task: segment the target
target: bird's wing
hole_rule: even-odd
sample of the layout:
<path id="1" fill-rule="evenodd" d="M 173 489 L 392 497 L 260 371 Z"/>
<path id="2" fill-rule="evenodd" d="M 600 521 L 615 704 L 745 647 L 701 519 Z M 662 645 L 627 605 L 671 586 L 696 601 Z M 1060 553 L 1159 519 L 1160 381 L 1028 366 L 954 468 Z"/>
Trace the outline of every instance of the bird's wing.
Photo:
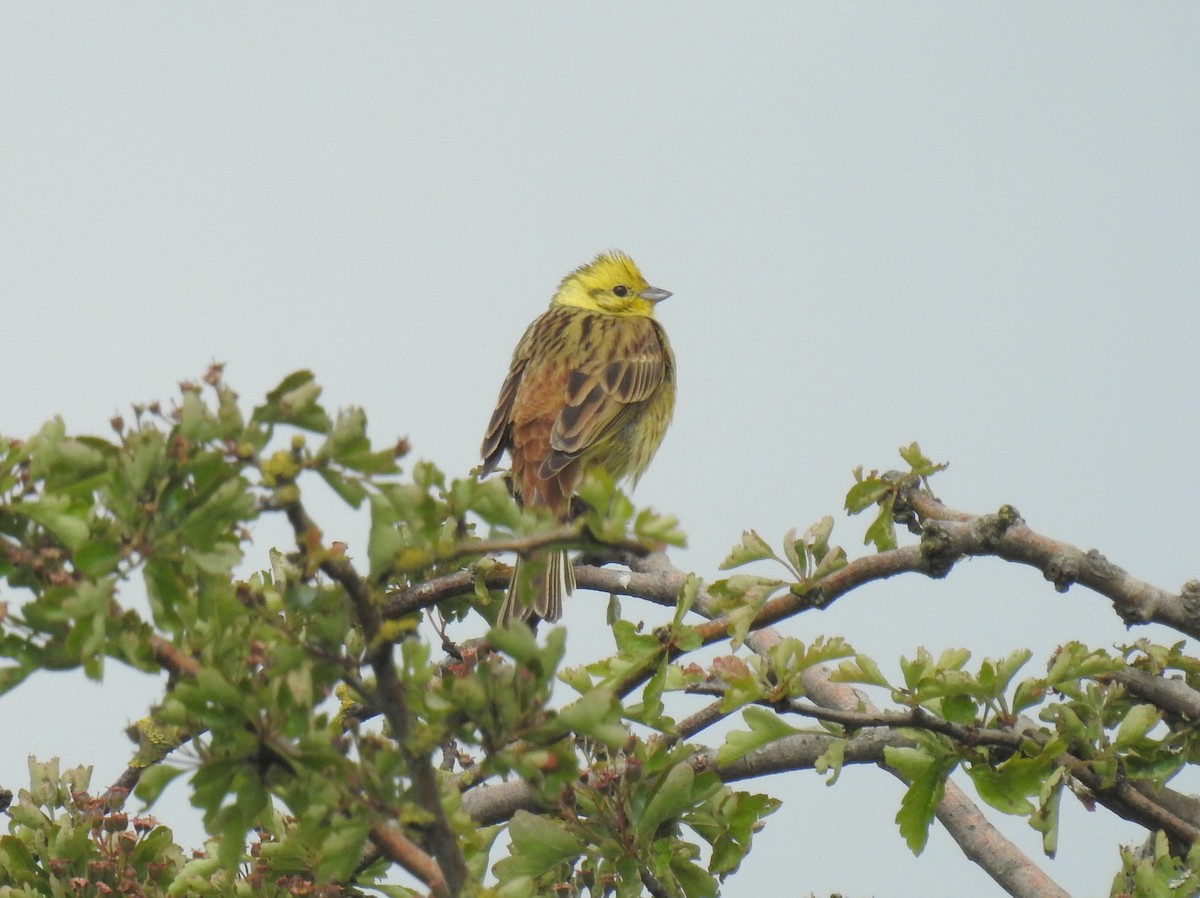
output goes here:
<path id="1" fill-rule="evenodd" d="M 488 425 L 481 448 L 483 463 L 482 474 L 487 474 L 496 467 L 508 444 L 512 408 L 526 363 L 522 360 L 514 362 L 501 388 L 495 409 Z"/>
<path id="2" fill-rule="evenodd" d="M 663 382 L 667 365 L 662 345 L 652 328 L 639 340 L 628 346 L 619 358 L 583 366 L 569 373 L 565 404 L 553 424 L 550 435 L 550 450 L 538 474 L 543 478 L 551 477 L 591 447 L 598 444 L 624 424 L 625 415 L 634 405 L 650 398 Z"/>

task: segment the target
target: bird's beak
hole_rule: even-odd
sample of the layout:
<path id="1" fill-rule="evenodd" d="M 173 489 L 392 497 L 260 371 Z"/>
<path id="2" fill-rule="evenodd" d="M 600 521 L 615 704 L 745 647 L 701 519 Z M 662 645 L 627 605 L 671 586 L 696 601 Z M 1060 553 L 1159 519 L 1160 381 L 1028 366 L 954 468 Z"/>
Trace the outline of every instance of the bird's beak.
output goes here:
<path id="1" fill-rule="evenodd" d="M 655 287 L 648 287 L 639 294 L 640 297 L 652 303 L 657 303 L 670 297 L 673 294 L 667 290 Z"/>

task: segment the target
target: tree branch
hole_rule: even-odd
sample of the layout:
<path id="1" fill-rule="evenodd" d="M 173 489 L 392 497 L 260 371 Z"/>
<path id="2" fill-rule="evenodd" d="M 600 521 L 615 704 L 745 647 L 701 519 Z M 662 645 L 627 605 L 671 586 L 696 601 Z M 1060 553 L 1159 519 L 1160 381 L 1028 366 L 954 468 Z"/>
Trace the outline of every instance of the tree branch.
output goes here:
<path id="1" fill-rule="evenodd" d="M 377 687 L 374 699 L 391 729 L 392 736 L 409 772 L 417 801 L 431 817 L 429 829 L 430 839 L 444 879 L 443 886 L 451 895 L 458 896 L 469 877 L 466 862 L 442 804 L 436 773 L 428 757 L 412 750 L 410 736 L 411 720 L 404 688 L 394 662 L 391 642 L 381 637 L 383 619 L 369 585 L 357 572 L 345 556 L 322 553 L 319 569 L 344 588 L 353 605 L 369 649 L 370 662 L 375 673 Z M 299 550 L 306 554 L 315 546 L 321 546 L 321 533 L 302 505 L 297 494 L 282 505 L 294 533 Z"/>
<path id="2" fill-rule="evenodd" d="M 675 727 L 674 740 L 685 740 L 691 737 L 728 716 L 732 712 L 723 711 L 719 701 L 710 704 L 693 714 L 679 721 Z"/>
<path id="3" fill-rule="evenodd" d="M 1070 898 L 1037 865 L 999 832 L 953 782 L 948 782 L 936 815 L 965 853 L 1015 898 Z M 631 561 L 636 569 L 628 571 L 577 565 L 576 580 L 581 587 L 639 597 L 665 606 L 675 605 L 687 575 L 673 566 L 664 554 L 657 553 Z M 715 772 L 727 782 L 813 766 L 836 737 L 802 734 L 778 740 Z M 908 571 L 926 570 L 917 546 L 857 559 L 820 582 L 820 597 L 827 602 L 862 584 Z M 483 826 L 508 819 L 518 807 L 541 810 L 531 789 L 523 783 L 478 786 L 463 795 L 463 808 Z M 843 709 L 873 708 L 866 695 L 845 684 L 831 682 L 827 668 L 817 666 L 804 672 L 807 693 L 823 707 Z M 894 774 L 884 763 L 883 748 L 887 745 L 907 745 L 911 742 L 890 729 L 874 728 L 859 732 L 846 741 L 844 763 L 874 763 Z M 812 594 L 802 597 L 788 595 L 766 602 L 754 625 L 814 606 Z M 751 632 L 746 642 L 755 652 L 765 653 L 783 637 L 770 628 Z M 727 638 L 727 623 L 718 617 L 699 626 L 708 643 Z M 702 588 L 693 607 L 698 613 L 713 618 L 717 604 Z M 705 750 L 692 761 L 701 770 L 716 766 L 716 750 Z M 712 709 L 705 709 L 694 716 L 694 726 L 705 726 Z M 460 588 L 470 588 L 469 577 Z"/>
<path id="4" fill-rule="evenodd" d="M 1113 679 L 1122 684 L 1129 693 L 1147 700 L 1163 710 L 1177 714 L 1193 720 L 1200 720 L 1200 693 L 1190 687 L 1182 679 L 1169 679 L 1151 674 L 1133 667 L 1126 667 L 1113 674 Z"/>
<path id="5" fill-rule="evenodd" d="M 990 555 L 1038 568 L 1060 593 L 1078 583 L 1110 599 L 1117 614 L 1129 626 L 1154 622 L 1163 624 L 1195 638 L 1200 638 L 1200 581 L 1190 579 L 1177 595 L 1138 579 L 1108 560 L 1096 550 L 1084 551 L 1070 544 L 1047 537 L 1031 530 L 1012 506 L 1005 506 L 996 514 L 979 516 L 949 509 L 928 493 L 913 489 L 901 495 L 920 519 L 922 532 L 922 553 L 941 576 L 961 557 Z"/>
<path id="6" fill-rule="evenodd" d="M 934 814 L 966 856 L 980 867 L 1014 898 L 1069 898 L 1068 894 L 1056 883 L 1027 855 L 1001 833 L 953 781 L 945 782 L 944 794 Z M 828 709 L 878 711 L 865 693 L 845 683 L 833 682 L 829 668 L 823 665 L 816 665 L 803 671 L 802 678 L 807 696 Z M 766 654 L 784 638 L 772 628 L 750 634 L 746 642 L 756 653 Z M 847 747 L 857 740 L 875 737 L 884 742 L 899 735 L 889 730 L 863 730 L 847 742 Z M 907 783 L 898 772 L 886 765 L 881 746 L 876 765 Z"/>
<path id="7" fill-rule="evenodd" d="M 748 644 L 759 652 L 779 636 L 765 627 L 802 611 L 825 606 L 862 584 L 910 572 L 942 578 L 961 557 L 991 555 L 1036 567 L 1062 591 L 1076 581 L 1109 598 L 1127 624 L 1159 621 L 1191 635 L 1200 636 L 1200 582 L 1189 582 L 1178 597 L 1136 579 L 1098 555 L 1036 534 L 1008 507 L 996 515 L 972 516 L 950 510 L 914 489 L 902 495 L 921 522 L 922 543 L 855 559 L 805 593 L 788 592 L 765 602 L 754 622 Z M 1012 895 L 1065 895 L 1031 860 L 1000 835 L 953 783 L 947 783 L 946 795 L 937 815 L 968 857 L 978 863 Z M 1191 822 L 1190 804 L 1147 794 L 1140 784 L 1119 783 L 1108 787 L 1080 759 L 1064 755 L 1063 764 L 1113 812 L 1189 843 L 1200 834 Z M 665 606 L 675 605 L 686 576 L 660 554 L 630 559 L 631 571 L 577 564 L 576 577 L 579 587 L 641 598 Z M 818 682 L 810 694 L 828 713 L 825 718 L 862 726 L 917 726 L 917 721 L 881 718 L 863 694 L 843 684 L 832 684 L 823 669 L 812 669 L 805 674 Z M 389 616 L 430 605 L 473 588 L 474 576 L 465 572 L 418 585 L 391 598 L 384 612 Z M 1131 669 L 1120 681 L 1160 706 L 1193 717 L 1200 717 L 1200 695 L 1180 683 L 1181 689 Z M 695 609 L 710 619 L 696 628 L 706 645 L 728 638 L 728 621 L 714 615 L 715 604 L 702 589 Z M 710 724 L 715 714 L 710 707 L 684 721 L 693 733 Z M 510 570 L 497 567 L 485 576 L 489 589 L 507 586 Z M 496 787 L 478 787 L 464 796 L 464 806 L 480 802 Z M 643 682 L 649 672 L 635 672 L 621 687 L 624 694 Z M 770 751 L 748 755 L 744 765 L 769 763 Z M 504 803 L 528 801 L 519 788 L 508 794 Z M 1008 736 L 997 730 L 994 744 L 1014 747 Z M 866 730 L 850 741 L 862 747 L 866 737 Z M 967 733 L 946 733 L 961 740 Z M 873 762 L 883 765 L 881 753 Z"/>
<path id="8" fill-rule="evenodd" d="M 152 634 L 149 638 L 149 646 L 154 658 L 162 668 L 172 676 L 178 678 L 190 678 L 195 676 L 200 668 L 199 663 L 167 640 L 156 634 Z"/>
<path id="9" fill-rule="evenodd" d="M 960 849 L 1015 898 L 1068 898 L 1067 893 L 1049 878 L 1032 860 L 1000 833 L 954 783 L 948 781 L 936 814 Z M 924 566 L 916 547 L 898 549 L 855 560 L 822 580 L 818 588 L 828 602 L 861 584 L 907 571 L 923 571 Z M 832 682 L 828 668 L 818 664 L 803 672 L 804 689 L 811 699 L 826 708 L 848 710 L 858 709 L 875 710 L 868 696 L 848 684 Z M 687 575 L 673 567 L 664 555 L 652 555 L 636 563 L 647 579 L 644 586 L 661 596 L 672 590 L 677 597 Z M 846 741 L 846 759 L 849 763 L 866 747 L 878 752 L 870 760 L 897 777 L 898 773 L 884 764 L 882 748 L 898 735 L 886 730 L 865 730 Z M 767 654 L 783 637 L 772 628 L 756 629 L 747 636 L 747 645 L 758 654 Z M 799 597 L 789 594 L 767 602 L 753 624 L 757 627 L 766 615 L 801 610 Z M 711 617 L 717 604 L 701 589 L 693 608 L 699 613 Z M 767 756 L 756 752 L 742 760 L 748 763 L 763 762 Z M 718 618 L 703 626 L 716 626 Z M 823 746 L 813 759 L 825 751 Z M 827 737 L 802 737 L 823 740 Z"/>
<path id="10" fill-rule="evenodd" d="M 968 727 L 948 721 L 920 708 L 866 711 L 823 708 L 792 700 L 783 706 L 768 705 L 773 708 L 813 719 L 836 723 L 852 731 L 881 727 L 890 729 L 907 728 L 922 729 L 944 735 L 962 745 L 986 745 L 1018 752 L 1027 739 L 1041 747 L 1050 740 L 1047 734 L 1031 729 Z M 1159 800 L 1167 789 L 1155 790 L 1153 795 L 1122 778 L 1108 786 L 1087 762 L 1066 751 L 1054 757 L 1054 763 L 1063 767 L 1095 794 L 1099 802 L 1118 815 L 1151 830 L 1161 829 L 1175 842 L 1190 845 L 1200 834 L 1196 826 Z M 1199 803 L 1192 800 L 1193 804 L 1175 803 L 1180 810 L 1194 812 Z M 724 690 L 714 684 L 713 692 L 702 686 L 697 691 L 706 694 L 718 694 Z M 1181 800 L 1188 797 L 1175 793 Z"/>
<path id="11" fill-rule="evenodd" d="M 371 827 L 370 834 L 371 841 L 386 856 L 426 884 L 433 895 L 446 896 L 450 894 L 446 881 L 438 864 L 414 843 L 393 827 L 377 820 Z"/>
<path id="12" fill-rule="evenodd" d="M 1190 583 L 1178 598 L 1133 578 L 1095 553 L 1088 553 L 1031 532 L 1010 508 L 991 516 L 971 516 L 948 510 L 921 492 L 912 491 L 904 496 L 923 523 L 921 545 L 899 548 L 855 559 L 803 595 L 789 592 L 765 602 L 752 627 L 751 644 L 771 633 L 762 627 L 813 607 L 823 607 L 860 585 L 911 571 L 934 577 L 944 576 L 960 556 L 991 555 L 1036 566 L 1062 590 L 1075 581 L 1113 599 L 1116 609 L 1130 624 L 1156 619 L 1189 633 L 1200 633 L 1200 625 L 1185 606 L 1190 594 L 1200 608 L 1200 583 Z M 938 814 L 968 856 L 981 865 L 1014 895 L 1051 894 L 1056 887 L 1026 856 L 1001 837 L 952 783 L 947 784 L 947 810 Z M 1173 796 L 1162 802 L 1125 782 L 1108 788 L 1081 760 L 1063 757 L 1073 775 L 1115 813 L 1149 828 L 1162 828 L 1177 839 L 1192 842 L 1198 834 L 1192 815 L 1172 812 L 1192 808 Z M 686 577 L 661 554 L 631 559 L 632 571 L 577 565 L 576 578 L 580 587 L 637 597 L 667 606 L 674 605 Z M 1200 698 L 1193 690 L 1155 684 L 1134 672 L 1124 681 L 1131 690 L 1156 688 L 1154 702 L 1190 715 L 1200 713 Z M 702 589 L 695 609 L 711 619 L 696 628 L 706 645 L 727 637 L 728 622 L 713 615 L 714 604 Z M 420 596 L 410 591 L 398 599 L 423 602 L 471 587 L 470 577 L 455 583 L 445 582 Z M 841 685 L 848 694 L 818 703 L 829 708 L 861 708 L 865 695 Z M 649 672 L 634 671 L 618 691 L 625 695 L 643 681 Z M 487 578 L 489 587 L 506 585 L 508 571 L 492 571 Z M 700 717 L 694 725 L 706 725 Z"/>

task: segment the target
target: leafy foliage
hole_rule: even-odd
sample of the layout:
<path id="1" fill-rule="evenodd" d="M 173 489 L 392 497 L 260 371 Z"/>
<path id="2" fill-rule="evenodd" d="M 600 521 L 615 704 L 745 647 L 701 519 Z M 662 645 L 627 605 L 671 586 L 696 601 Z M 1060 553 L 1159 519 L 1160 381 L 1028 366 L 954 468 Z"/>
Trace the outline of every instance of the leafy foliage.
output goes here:
<path id="1" fill-rule="evenodd" d="M 748 530 L 720 567 L 738 571 L 706 585 L 692 574 L 671 580 L 596 568 L 593 577 L 615 593 L 676 602 L 672 621 L 650 632 L 613 609 L 611 653 L 566 669 L 567 630 L 491 629 L 508 576 L 502 553 L 555 545 L 581 549 L 589 560 L 649 564 L 654 551 L 685 541 L 676 519 L 637 509 L 609 479 L 589 475 L 579 493 L 587 509 L 567 528 L 513 501 L 502 479 L 451 478 L 424 460 L 402 468 L 408 443 L 372 444 L 361 409 L 327 413 L 310 372 L 291 373 L 248 414 L 216 366 L 198 383 L 184 383 L 176 404 L 134 406 L 131 423 L 114 418 L 115 440 L 73 435 L 55 418 L 27 441 L 0 437 L 0 692 L 20 688 L 34 671 L 78 668 L 100 680 L 110 658 L 171 680 L 159 703 L 129 731 L 136 744 L 125 777 L 93 795 L 88 770 L 59 771 L 55 761 L 32 762 L 28 787 L 0 795 L 9 830 L 0 840 L 0 895 L 332 895 L 369 887 L 386 894 L 551 894 L 713 896 L 745 860 L 776 799 L 731 785 L 763 758 L 837 779 L 845 764 L 872 761 L 908 783 L 895 822 L 912 851 L 922 851 L 951 772 L 963 769 L 983 804 L 1029 821 L 1053 856 L 1064 793 L 1118 808 L 1131 787 L 1156 791 L 1200 754 L 1192 714 L 1135 685 L 1173 673 L 1189 691 L 1200 687 L 1200 663 L 1183 649 L 1138 641 L 1113 652 L 1067 643 L 1035 673 L 1028 650 L 974 663 L 967 649 L 915 650 L 894 682 L 840 636 L 759 641 L 764 621 L 831 601 L 878 559 L 911 562 L 942 576 L 925 544 L 934 530 L 915 503 L 941 468 L 913 444 L 901 450 L 907 473 L 856 472 L 845 503 L 851 514 L 877 508 L 865 537 L 879 555 L 854 562 L 832 541 L 833 519 L 784 534 L 778 548 Z M 1121 854 L 1114 894 L 1190 895 L 1200 875 L 1186 829 L 1161 829 L 1150 815 L 1148 852 Z M 149 806 L 182 778 L 213 839 L 187 857 L 166 826 L 123 811 L 131 788 Z M 361 545 L 330 542 L 309 513 L 309 499 L 322 495 L 365 513 Z M 254 525 L 269 514 L 287 519 L 296 545 L 262 550 L 249 544 Z M 896 523 L 922 535 L 921 553 L 904 555 Z M 855 687 L 850 707 L 831 706 L 822 689 Z M 696 739 L 720 719 L 728 722 L 719 746 Z M 720 643 L 728 648 L 702 664 L 697 650 Z M 505 781 L 522 789 L 495 809 Z M 709 698 L 704 710 L 682 716 L 695 697 Z M 496 838 L 507 830 L 507 854 L 497 859 Z M 886 731 L 870 753 L 860 737 Z M 1015 525 L 1015 512 L 1000 518 L 995 533 Z"/>

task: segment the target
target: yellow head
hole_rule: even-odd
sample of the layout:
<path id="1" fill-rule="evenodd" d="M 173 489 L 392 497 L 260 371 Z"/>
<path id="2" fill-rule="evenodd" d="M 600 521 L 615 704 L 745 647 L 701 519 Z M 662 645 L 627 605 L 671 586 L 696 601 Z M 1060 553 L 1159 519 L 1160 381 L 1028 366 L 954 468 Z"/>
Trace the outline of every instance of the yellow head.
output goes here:
<path id="1" fill-rule="evenodd" d="M 654 305 L 672 294 L 668 291 L 650 286 L 630 258 L 620 251 L 609 251 L 599 255 L 591 262 L 579 268 L 563 279 L 551 302 L 551 306 L 569 306 L 616 315 L 653 317 Z"/>

